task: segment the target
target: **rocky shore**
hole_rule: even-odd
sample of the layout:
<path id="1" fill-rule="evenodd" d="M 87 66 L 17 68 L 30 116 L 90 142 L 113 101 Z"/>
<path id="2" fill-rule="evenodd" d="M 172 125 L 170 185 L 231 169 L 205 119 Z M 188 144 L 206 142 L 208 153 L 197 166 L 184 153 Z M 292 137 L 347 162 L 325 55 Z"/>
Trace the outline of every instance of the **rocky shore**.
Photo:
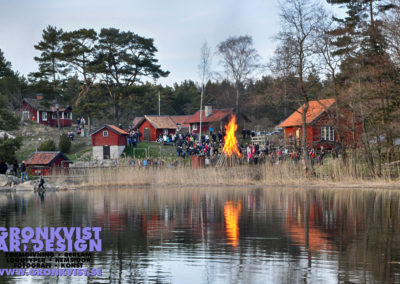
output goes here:
<path id="1" fill-rule="evenodd" d="M 22 183 L 20 178 L 9 175 L 0 175 L 0 192 L 21 191 L 37 191 L 39 182 L 39 179 L 29 180 Z M 75 188 L 74 183 L 67 180 L 59 184 L 55 184 L 48 180 L 46 180 L 45 187 L 45 191 L 55 191 L 73 189 Z"/>

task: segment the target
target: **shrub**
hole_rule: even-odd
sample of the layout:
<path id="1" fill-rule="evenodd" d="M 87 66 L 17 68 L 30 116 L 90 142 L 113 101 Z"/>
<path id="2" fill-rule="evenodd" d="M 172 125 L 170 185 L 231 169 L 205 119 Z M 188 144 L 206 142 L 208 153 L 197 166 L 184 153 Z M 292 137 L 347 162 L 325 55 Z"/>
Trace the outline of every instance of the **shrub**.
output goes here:
<path id="1" fill-rule="evenodd" d="M 54 141 L 50 139 L 48 140 L 47 140 L 40 144 L 39 148 L 37 149 L 40 151 L 56 151 L 56 145 Z"/>
<path id="2" fill-rule="evenodd" d="M 63 153 L 68 153 L 71 147 L 71 142 L 68 136 L 65 133 L 61 135 L 59 142 L 59 150 Z"/>

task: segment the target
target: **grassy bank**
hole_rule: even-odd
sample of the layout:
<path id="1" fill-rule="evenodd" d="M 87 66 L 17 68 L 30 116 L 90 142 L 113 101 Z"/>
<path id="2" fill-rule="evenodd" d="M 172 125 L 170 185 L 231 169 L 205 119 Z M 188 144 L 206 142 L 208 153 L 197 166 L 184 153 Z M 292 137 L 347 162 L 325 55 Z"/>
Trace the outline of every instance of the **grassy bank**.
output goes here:
<path id="1" fill-rule="evenodd" d="M 107 168 L 94 168 L 86 169 L 84 174 L 85 178 L 82 182 L 82 186 L 108 187 L 113 186 L 175 186 L 182 187 L 205 186 L 237 186 L 260 185 L 310 186 L 327 187 L 338 186 L 361 187 L 387 187 L 400 188 L 400 179 L 387 177 L 372 179 L 365 177 L 357 177 L 352 176 L 351 171 L 346 171 L 339 161 L 331 165 L 330 174 L 327 174 L 322 167 L 318 168 L 315 175 L 310 176 L 306 176 L 301 165 L 296 165 L 289 163 L 278 165 L 267 164 L 258 166 L 251 166 L 247 165 L 230 167 L 212 168 L 207 168 L 194 170 L 187 167 L 170 168 L 166 167 L 160 168 L 137 168 L 126 166 Z"/>

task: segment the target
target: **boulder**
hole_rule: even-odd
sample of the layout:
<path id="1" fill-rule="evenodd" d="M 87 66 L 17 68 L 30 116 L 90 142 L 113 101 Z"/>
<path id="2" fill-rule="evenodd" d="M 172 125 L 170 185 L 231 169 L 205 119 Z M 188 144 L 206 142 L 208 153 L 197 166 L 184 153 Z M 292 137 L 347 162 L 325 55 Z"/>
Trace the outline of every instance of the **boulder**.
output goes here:
<path id="1" fill-rule="evenodd" d="M 35 187 L 35 183 L 29 181 L 25 181 L 27 182 L 21 183 L 19 184 L 14 187 L 15 190 L 18 191 L 34 191 Z"/>
<path id="2" fill-rule="evenodd" d="M 0 175 L 0 187 L 11 187 L 15 185 L 20 183 L 20 178 L 10 175 Z"/>

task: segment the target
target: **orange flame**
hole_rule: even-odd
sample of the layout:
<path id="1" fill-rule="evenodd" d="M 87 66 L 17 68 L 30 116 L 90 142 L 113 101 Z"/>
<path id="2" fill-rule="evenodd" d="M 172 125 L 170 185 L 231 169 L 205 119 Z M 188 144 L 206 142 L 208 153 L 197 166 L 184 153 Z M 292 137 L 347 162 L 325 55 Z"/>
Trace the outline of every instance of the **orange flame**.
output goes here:
<path id="1" fill-rule="evenodd" d="M 241 201 L 240 200 L 236 206 L 234 206 L 232 201 L 227 201 L 229 202 L 225 202 L 224 209 L 225 225 L 228 242 L 232 247 L 236 247 L 239 243 L 239 217 L 241 213 L 242 205 Z"/>
<path id="2" fill-rule="evenodd" d="M 229 121 L 228 125 L 225 125 L 225 131 L 226 133 L 224 139 L 225 143 L 223 148 L 223 152 L 229 157 L 235 154 L 239 157 L 241 157 L 241 154 L 237 146 L 237 140 L 235 135 L 236 129 L 237 131 L 238 126 L 236 123 L 236 117 L 232 116 L 231 120 Z"/>

